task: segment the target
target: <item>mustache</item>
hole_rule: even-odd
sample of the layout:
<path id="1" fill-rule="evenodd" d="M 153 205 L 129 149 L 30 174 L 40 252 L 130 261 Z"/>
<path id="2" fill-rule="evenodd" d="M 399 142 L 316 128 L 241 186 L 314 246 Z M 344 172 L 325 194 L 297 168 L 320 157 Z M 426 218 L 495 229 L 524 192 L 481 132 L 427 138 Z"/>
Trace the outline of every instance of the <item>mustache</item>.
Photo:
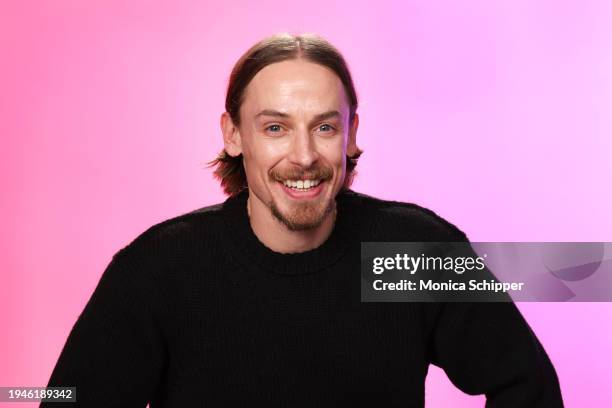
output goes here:
<path id="1" fill-rule="evenodd" d="M 283 172 L 272 169 L 269 172 L 270 179 L 274 181 L 283 182 L 286 180 L 313 179 L 319 179 L 323 181 L 331 178 L 333 174 L 332 169 L 326 167 L 324 168 L 317 168 L 308 170 L 296 169 L 291 169 Z"/>

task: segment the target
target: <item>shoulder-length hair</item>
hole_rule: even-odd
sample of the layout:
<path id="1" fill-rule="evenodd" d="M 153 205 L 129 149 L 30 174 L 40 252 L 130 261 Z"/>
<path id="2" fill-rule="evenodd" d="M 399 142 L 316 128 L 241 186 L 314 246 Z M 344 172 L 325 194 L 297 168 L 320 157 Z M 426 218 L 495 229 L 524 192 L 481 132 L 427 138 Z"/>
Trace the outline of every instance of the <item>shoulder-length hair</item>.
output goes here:
<path id="1" fill-rule="evenodd" d="M 349 123 L 353 122 L 358 105 L 358 99 L 350 72 L 344 58 L 336 48 L 326 40 L 318 36 L 310 34 L 297 35 L 283 34 L 277 34 L 262 40 L 250 48 L 236 63 L 231 73 L 226 95 L 225 108 L 236 127 L 240 124 L 239 110 L 243 100 L 246 87 L 257 73 L 267 65 L 287 60 L 302 58 L 324 66 L 336 73 L 343 85 L 349 101 Z M 219 180 L 224 191 L 228 195 L 234 195 L 248 187 L 246 175 L 241 154 L 235 157 L 231 156 L 223 149 L 215 159 L 208 163 L 209 167 L 216 167 L 213 174 Z M 355 169 L 357 162 L 363 151 L 358 149 L 356 154 L 351 157 L 347 156 L 346 174 L 343 189 L 349 188 L 356 173 Z"/>

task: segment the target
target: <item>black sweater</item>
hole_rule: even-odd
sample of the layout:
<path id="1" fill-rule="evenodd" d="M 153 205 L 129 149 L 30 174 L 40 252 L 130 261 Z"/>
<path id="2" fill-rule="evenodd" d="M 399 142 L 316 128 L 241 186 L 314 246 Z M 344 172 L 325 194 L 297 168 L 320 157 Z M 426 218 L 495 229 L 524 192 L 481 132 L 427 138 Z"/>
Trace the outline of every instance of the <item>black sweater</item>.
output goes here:
<path id="1" fill-rule="evenodd" d="M 339 406 L 424 407 L 425 379 L 430 362 L 444 369 L 453 384 L 468 394 L 486 394 L 489 407 L 562 407 L 557 376 L 546 353 L 513 303 L 361 303 L 360 298 L 360 241 L 464 241 L 468 239 L 460 230 L 430 211 L 413 204 L 380 200 L 348 190 L 337 196 L 338 219 L 330 236 L 320 247 L 303 253 L 281 254 L 268 249 L 253 235 L 246 208 L 246 190 L 220 204 L 176 217 L 151 227 L 113 257 L 69 336 L 49 382 L 49 386 L 76 386 L 77 403 L 66 403 L 66 407 L 143 407 L 149 402 L 152 407 L 241 407 L 249 405 L 272 407 L 335 407 Z M 61 407 L 59 403 L 42 403 L 42 407 Z"/>

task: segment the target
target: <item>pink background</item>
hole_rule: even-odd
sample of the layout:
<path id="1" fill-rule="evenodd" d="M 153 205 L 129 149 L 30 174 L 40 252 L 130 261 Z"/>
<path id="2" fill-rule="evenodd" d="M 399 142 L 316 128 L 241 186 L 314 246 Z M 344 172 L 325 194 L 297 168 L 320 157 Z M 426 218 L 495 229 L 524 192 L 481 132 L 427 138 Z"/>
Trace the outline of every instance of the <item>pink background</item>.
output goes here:
<path id="1" fill-rule="evenodd" d="M 611 191 L 612 155 L 612 4 L 608 1 L 354 1 L 341 3 L 313 0 L 289 6 L 286 1 L 42 1 L 8 0 L 0 5 L 0 167 L 2 231 L 0 238 L 0 386 L 44 386 L 68 334 L 113 254 L 154 223 L 224 199 L 220 188 L 204 165 L 222 146 L 218 126 L 228 74 L 235 60 L 256 40 L 279 31 L 322 33 L 341 49 L 351 65 L 361 100 L 358 142 L 365 151 L 353 189 L 384 198 L 415 202 L 431 208 L 466 231 L 473 241 L 612 241 Z M 567 407 L 612 406 L 612 304 L 549 304 L 518 305 L 556 364 Z M 481 407 L 485 398 L 465 396 L 454 388 L 441 371 L 432 366 L 427 382 L 428 407 Z"/>

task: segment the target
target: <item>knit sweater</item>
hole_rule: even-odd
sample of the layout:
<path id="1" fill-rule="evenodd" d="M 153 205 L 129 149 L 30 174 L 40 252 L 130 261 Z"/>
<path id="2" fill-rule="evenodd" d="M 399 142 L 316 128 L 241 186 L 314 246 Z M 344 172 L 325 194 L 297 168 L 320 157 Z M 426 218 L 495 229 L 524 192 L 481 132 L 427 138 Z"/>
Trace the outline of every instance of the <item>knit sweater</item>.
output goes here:
<path id="1" fill-rule="evenodd" d="M 250 405 L 270 407 L 424 407 L 425 379 L 430 362 L 442 368 L 455 386 L 467 394 L 486 394 L 488 407 L 563 407 L 556 373 L 545 351 L 513 303 L 362 303 L 360 299 L 360 242 L 365 241 L 468 241 L 464 233 L 431 211 L 413 204 L 381 200 L 349 190 L 337 194 L 337 219 L 329 238 L 317 248 L 302 253 L 280 254 L 262 244 L 252 230 L 246 206 L 248 195 L 247 189 L 221 203 L 178 216 L 151 227 L 114 255 L 86 306 L 73 327 L 49 381 L 49 386 L 76 386 L 77 403 L 65 403 L 67 407 L 163 407 L 242 407 Z M 62 407 L 62 403 L 42 403 L 40 407 Z"/>

